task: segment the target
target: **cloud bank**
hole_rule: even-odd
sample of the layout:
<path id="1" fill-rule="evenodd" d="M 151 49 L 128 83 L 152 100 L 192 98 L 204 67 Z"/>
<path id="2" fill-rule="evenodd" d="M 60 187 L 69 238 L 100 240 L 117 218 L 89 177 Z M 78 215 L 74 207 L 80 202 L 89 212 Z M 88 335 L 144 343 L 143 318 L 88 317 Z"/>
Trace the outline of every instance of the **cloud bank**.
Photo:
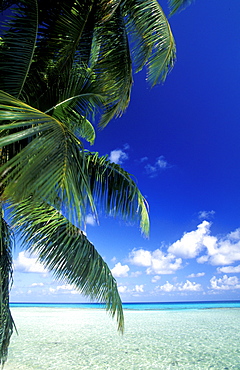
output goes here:
<path id="1" fill-rule="evenodd" d="M 207 263 L 213 266 L 226 266 L 224 267 L 218 268 L 218 272 L 231 273 L 240 272 L 240 265 L 234 267 L 225 265 L 231 265 L 240 260 L 240 228 L 230 233 L 223 237 L 211 236 L 210 231 L 211 223 L 205 220 L 200 224 L 198 225 L 196 230 L 184 233 L 182 237 L 168 247 L 166 247 L 166 252 L 161 249 L 157 249 L 153 251 L 146 250 L 141 248 L 132 250 L 129 255 L 129 262 L 134 265 L 147 267 L 146 272 L 148 274 L 172 274 L 183 267 L 183 260 L 194 259 L 200 264 Z M 191 277 L 196 277 L 203 276 L 204 272 L 197 275 L 191 275 Z"/>

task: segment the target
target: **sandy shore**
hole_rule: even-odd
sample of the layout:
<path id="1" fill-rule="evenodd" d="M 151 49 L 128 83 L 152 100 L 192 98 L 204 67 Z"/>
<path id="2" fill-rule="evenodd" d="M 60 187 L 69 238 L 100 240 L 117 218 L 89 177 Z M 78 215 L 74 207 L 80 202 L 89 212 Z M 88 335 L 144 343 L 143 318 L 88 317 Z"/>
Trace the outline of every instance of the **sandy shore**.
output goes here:
<path id="1" fill-rule="evenodd" d="M 19 332 L 18 336 L 14 334 L 9 351 L 9 358 L 4 370 L 56 370 L 97 369 L 125 370 L 132 369 L 157 369 L 161 370 L 176 369 L 188 370 L 201 369 L 221 370 L 226 369 L 240 369 L 240 329 L 239 310 L 224 309 L 220 310 L 172 311 L 125 311 L 125 317 L 126 325 L 125 334 L 122 336 L 117 333 L 116 324 L 103 310 L 93 309 L 61 308 L 30 308 L 14 308 L 12 312 Z"/>

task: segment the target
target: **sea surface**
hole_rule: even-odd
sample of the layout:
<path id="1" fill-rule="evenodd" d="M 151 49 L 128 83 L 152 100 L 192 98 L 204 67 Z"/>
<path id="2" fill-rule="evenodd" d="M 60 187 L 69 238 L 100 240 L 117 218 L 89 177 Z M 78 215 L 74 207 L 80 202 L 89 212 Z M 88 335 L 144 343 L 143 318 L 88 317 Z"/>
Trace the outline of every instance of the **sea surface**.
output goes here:
<path id="1" fill-rule="evenodd" d="M 138 370 L 142 369 L 181 370 L 209 369 L 213 370 L 240 369 L 240 302 L 192 302 L 170 303 L 124 303 L 125 327 L 124 335 L 117 333 L 116 324 L 99 304 L 11 304 L 11 309 L 19 334 L 14 333 L 11 341 L 8 360 L 4 368 L 6 370 L 70 370 L 83 369 Z"/>

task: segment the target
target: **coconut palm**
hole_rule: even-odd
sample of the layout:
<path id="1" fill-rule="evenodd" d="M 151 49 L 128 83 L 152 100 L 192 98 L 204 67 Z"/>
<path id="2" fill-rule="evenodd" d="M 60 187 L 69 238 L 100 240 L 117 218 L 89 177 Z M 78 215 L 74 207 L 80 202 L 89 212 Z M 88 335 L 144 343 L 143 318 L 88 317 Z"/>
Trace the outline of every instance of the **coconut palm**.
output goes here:
<path id="1" fill-rule="evenodd" d="M 4 363 L 14 325 L 9 307 L 9 291 L 12 281 L 12 249 L 14 240 L 13 233 L 20 233 L 23 247 L 38 255 L 39 260 L 59 278 L 64 279 L 92 299 L 105 303 L 110 314 L 117 317 L 118 329 L 122 332 L 124 323 L 122 307 L 115 280 L 109 268 L 83 231 L 86 215 L 91 211 L 98 220 L 98 213 L 103 211 L 112 216 L 121 216 L 125 219 L 139 220 L 142 232 L 147 235 L 149 228 L 148 214 L 145 200 L 130 175 L 119 166 L 93 152 L 84 149 L 84 142 L 94 143 L 95 129 L 92 123 L 96 119 L 101 129 L 113 118 L 120 115 L 126 108 L 129 102 L 132 83 L 132 67 L 136 72 L 146 66 L 148 79 L 151 85 L 164 81 L 175 60 L 175 44 L 168 21 L 157 0 L 69 0 L 65 1 L 45 0 L 1 0 L 0 77 L 0 149 L 1 159 L 0 178 L 0 228 L 1 232 L 0 277 L 1 298 L 0 303 L 0 362 Z M 190 1 L 172 1 L 173 12 Z M 7 220 L 3 213 L 6 206 L 11 210 Z"/>

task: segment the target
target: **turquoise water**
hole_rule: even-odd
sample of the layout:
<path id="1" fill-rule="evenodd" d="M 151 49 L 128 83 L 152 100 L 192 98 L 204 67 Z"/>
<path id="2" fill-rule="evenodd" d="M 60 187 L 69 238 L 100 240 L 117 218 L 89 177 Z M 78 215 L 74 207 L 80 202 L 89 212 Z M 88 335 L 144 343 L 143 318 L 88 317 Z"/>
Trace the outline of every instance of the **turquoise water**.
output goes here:
<path id="1" fill-rule="evenodd" d="M 65 305 L 12 305 L 12 311 L 19 335 L 14 334 L 11 342 L 8 361 L 5 366 L 5 370 L 70 370 L 85 369 L 136 370 L 145 369 L 174 370 L 179 369 L 183 370 L 208 369 L 215 370 L 240 369 L 240 302 L 212 302 L 204 303 L 191 303 L 157 304 L 124 304 L 125 310 L 125 332 L 123 336 L 117 333 L 116 324 L 99 306 Z"/>
<path id="2" fill-rule="evenodd" d="M 240 308 L 240 301 L 197 301 L 191 302 L 151 302 L 123 303 L 123 308 L 126 310 L 186 310 L 199 309 L 222 308 Z M 11 307 L 41 307 L 78 308 L 104 308 L 104 305 L 97 303 L 11 303 Z"/>

